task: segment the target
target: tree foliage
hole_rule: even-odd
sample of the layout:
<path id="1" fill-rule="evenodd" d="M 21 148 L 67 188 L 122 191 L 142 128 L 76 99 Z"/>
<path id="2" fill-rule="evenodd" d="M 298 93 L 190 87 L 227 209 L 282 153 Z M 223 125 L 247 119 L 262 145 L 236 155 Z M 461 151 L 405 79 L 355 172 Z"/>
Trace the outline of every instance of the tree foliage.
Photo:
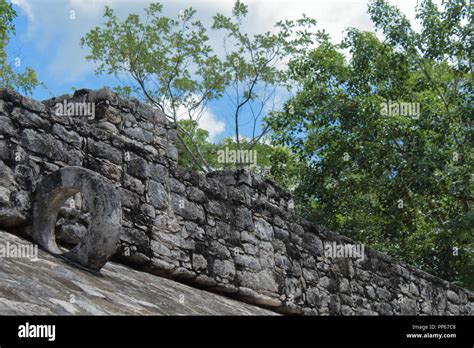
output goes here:
<path id="1" fill-rule="evenodd" d="M 209 101 L 221 95 L 225 84 L 220 61 L 209 44 L 206 30 L 200 21 L 195 19 L 196 11 L 191 8 L 182 11 L 176 19 L 161 15 L 163 7 L 158 3 L 152 3 L 145 9 L 146 19 L 131 13 L 125 20 L 120 20 L 109 6 L 105 8 L 103 25 L 90 30 L 80 42 L 90 47 L 91 51 L 86 59 L 100 63 L 96 70 L 97 74 L 105 73 L 114 75 L 120 79 L 129 78 L 116 89 L 121 93 L 134 94 L 163 111 L 175 122 L 181 119 L 198 120 Z M 194 165 L 204 170 L 206 166 L 205 160 L 195 140 L 193 131 L 179 126 L 178 138 L 181 145 L 185 147 Z"/>
<path id="2" fill-rule="evenodd" d="M 214 18 L 212 29 L 224 31 L 224 40 L 222 45 L 225 52 L 223 63 L 224 73 L 227 78 L 228 84 L 225 93 L 229 105 L 228 120 L 233 127 L 235 135 L 235 143 L 239 149 L 251 149 L 267 134 L 268 126 L 259 131 L 258 127 L 264 117 L 270 115 L 272 111 L 281 106 L 282 98 L 286 97 L 291 86 L 288 82 L 288 72 L 286 63 L 290 55 L 294 57 L 300 55 L 326 35 L 322 32 L 313 30 L 316 24 L 316 20 L 304 16 L 296 21 L 290 20 L 280 21 L 274 24 L 275 33 L 269 32 L 261 33 L 251 36 L 245 30 L 245 18 L 248 12 L 248 7 L 239 0 L 234 3 L 231 17 L 227 17 L 219 13 Z M 241 127 L 251 124 L 250 140 L 241 143 Z"/>
<path id="3" fill-rule="evenodd" d="M 416 33 L 399 10 L 382 0 L 370 2 L 369 12 L 377 30 L 381 31 L 383 38 L 379 39 L 375 34 L 350 28 L 342 44 L 334 44 L 327 40 L 304 56 L 292 60 L 290 64 L 291 76 L 299 91 L 286 104 L 284 110 L 266 121 L 272 126 L 274 141 L 289 148 L 308 164 L 308 171 L 296 190 L 300 206 L 306 215 L 377 249 L 382 250 L 449 280 L 458 281 L 470 288 L 474 287 L 473 241 L 474 237 L 473 178 L 472 64 L 470 58 L 472 43 L 469 21 L 469 6 L 463 1 L 449 1 L 440 9 L 429 0 L 422 1 L 417 8 L 417 18 L 421 21 L 422 33 Z M 402 111 L 400 102 L 419 104 L 420 113 L 408 115 Z"/>
<path id="4" fill-rule="evenodd" d="M 200 128 L 196 121 L 184 120 L 178 121 L 179 125 L 187 130 L 195 132 L 194 138 L 208 164 L 211 170 L 234 170 L 243 168 L 254 173 L 271 179 L 282 187 L 289 191 L 293 191 L 305 171 L 306 167 L 305 163 L 299 161 L 297 157 L 291 153 L 290 149 L 282 146 L 274 146 L 266 142 L 259 142 L 250 146 L 251 139 L 246 138 L 242 138 L 239 146 L 234 138 L 227 137 L 216 143 L 210 142 L 208 132 Z M 189 167 L 198 170 L 199 168 L 193 165 L 188 153 L 182 145 L 178 142 L 177 146 L 178 152 L 178 164 L 182 166 Z M 245 163 L 241 163 L 229 161 L 219 161 L 226 158 L 224 154 L 227 153 L 240 151 L 244 151 L 246 156 L 252 160 Z"/>
<path id="5" fill-rule="evenodd" d="M 8 61 L 7 50 L 11 35 L 15 35 L 15 28 L 13 22 L 17 15 L 11 4 L 7 3 L 6 0 L 0 0 L 0 86 L 15 90 L 19 90 L 26 94 L 30 94 L 39 83 L 37 79 L 36 74 L 32 69 L 27 66 L 23 72 L 16 72 L 12 65 L 16 65 Z"/>
<path id="6" fill-rule="evenodd" d="M 226 95 L 231 106 L 225 114 L 234 128 L 237 147 L 242 147 L 240 127 L 252 124 L 251 141 L 245 142 L 247 149 L 257 145 L 268 129 L 258 130 L 262 116 L 270 113 L 275 107 L 275 89 L 286 86 L 286 67 L 283 63 L 289 53 L 299 54 L 324 33 L 311 33 L 308 29 L 315 21 L 306 17 L 296 21 L 277 22 L 278 34 L 268 32 L 251 37 L 243 31 L 242 22 L 247 12 L 247 6 L 236 0 L 231 17 L 215 14 L 212 29 L 223 33 L 225 54 L 221 58 L 214 52 L 218 49 L 209 45 L 208 30 L 199 20 L 195 19 L 196 11 L 191 8 L 181 11 L 177 19 L 161 15 L 163 8 L 159 3 L 150 4 L 143 18 L 136 14 L 131 14 L 124 20 L 119 19 L 110 7 L 105 7 L 104 24 L 89 31 L 81 40 L 82 45 L 90 47 L 90 54 L 85 58 L 98 63 L 96 74 L 113 74 L 122 82 L 115 90 L 127 95 L 133 94 L 162 110 L 175 122 L 186 118 L 187 123 L 178 123 L 178 141 L 192 167 L 205 172 L 211 167 L 200 146 L 202 142 L 196 128 L 209 102 Z"/>

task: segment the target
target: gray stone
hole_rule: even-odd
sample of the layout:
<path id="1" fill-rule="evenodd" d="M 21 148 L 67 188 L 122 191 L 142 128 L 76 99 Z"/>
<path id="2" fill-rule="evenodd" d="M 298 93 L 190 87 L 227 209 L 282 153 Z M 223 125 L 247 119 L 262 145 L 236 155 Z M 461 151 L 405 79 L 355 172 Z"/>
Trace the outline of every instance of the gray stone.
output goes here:
<path id="1" fill-rule="evenodd" d="M 262 240 L 271 241 L 273 238 L 273 229 L 271 225 L 263 219 L 257 218 L 255 220 L 255 227 L 256 235 Z"/>
<path id="2" fill-rule="evenodd" d="M 7 142 L 8 141 L 0 140 L 0 159 L 7 160 L 9 160 L 11 157 L 10 148 Z"/>
<path id="3" fill-rule="evenodd" d="M 132 175 L 139 178 L 144 179 L 148 178 L 150 175 L 150 168 L 148 162 L 142 158 L 138 157 L 133 157 L 128 163 L 128 167 L 127 172 Z"/>
<path id="4" fill-rule="evenodd" d="M 459 297 L 457 293 L 451 290 L 448 290 L 447 293 L 447 297 L 449 300 L 450 301 L 456 304 L 460 303 L 459 302 Z"/>
<path id="5" fill-rule="evenodd" d="M 62 255 L 81 265 L 99 271 L 116 251 L 121 230 L 120 223 L 122 215 L 119 196 L 110 184 L 96 173 L 80 167 L 66 167 L 45 177 L 38 186 L 35 196 L 33 229 L 31 234 L 31 238 L 52 254 L 62 254 L 55 242 L 54 227 L 58 210 L 66 199 L 73 194 L 80 192 L 86 197 L 86 202 L 91 213 L 91 223 L 84 239 L 72 250 Z"/>
<path id="6" fill-rule="evenodd" d="M 173 178 L 170 178 L 170 184 L 169 182 L 170 189 L 173 193 L 174 192 L 181 194 L 185 194 L 184 193 L 186 189 L 185 185 L 179 181 Z"/>
<path id="7" fill-rule="evenodd" d="M 209 252 L 214 255 L 218 258 L 223 259 L 229 259 L 231 255 L 231 254 L 227 247 L 223 244 L 218 241 L 212 241 L 210 244 Z"/>
<path id="8" fill-rule="evenodd" d="M 241 238 L 242 242 L 252 243 L 253 244 L 257 244 L 257 240 L 255 236 L 255 233 L 247 231 L 246 232 L 245 230 L 241 232 Z"/>
<path id="9" fill-rule="evenodd" d="M 57 239 L 61 244 L 72 245 L 76 246 L 87 233 L 87 230 L 85 226 L 77 224 L 66 224 L 68 225 L 63 225 L 58 228 Z"/>
<path id="10" fill-rule="evenodd" d="M 125 174 L 124 176 L 123 183 L 123 187 L 135 192 L 141 195 L 143 195 L 145 191 L 145 185 L 138 179 L 132 176 Z"/>
<path id="11" fill-rule="evenodd" d="M 377 304 L 376 308 L 378 313 L 385 316 L 393 315 L 393 311 L 391 306 L 387 303 L 379 303 L 381 304 Z"/>
<path id="12" fill-rule="evenodd" d="M 169 247 L 168 247 L 160 241 L 156 241 L 152 239 L 150 242 L 151 243 L 151 247 L 153 251 L 154 254 L 157 255 L 167 256 L 167 257 L 171 256 L 171 251 Z"/>
<path id="13" fill-rule="evenodd" d="M 164 209 L 168 206 L 169 202 L 169 198 L 167 193 L 165 189 L 161 183 L 158 183 L 148 179 L 147 184 L 147 201 L 157 209 Z"/>
<path id="14" fill-rule="evenodd" d="M 119 191 L 122 205 L 125 207 L 131 208 L 135 207 L 140 204 L 140 199 L 139 195 L 126 189 L 121 188 Z"/>
<path id="15" fill-rule="evenodd" d="M 146 204 L 145 203 L 140 206 L 140 209 L 143 213 L 151 218 L 155 218 L 156 216 L 156 212 L 155 208 L 152 205 Z"/>
<path id="16" fill-rule="evenodd" d="M 18 132 L 17 128 L 14 125 L 10 118 L 5 116 L 0 116 L 0 134 L 3 134 L 11 136 L 15 136 Z"/>
<path id="17" fill-rule="evenodd" d="M 44 104 L 33 99 L 26 97 L 23 96 L 21 99 L 22 104 L 25 108 L 35 112 L 41 113 L 46 111 L 46 108 Z"/>
<path id="18" fill-rule="evenodd" d="M 288 257 L 285 256 L 280 254 L 276 254 L 275 257 L 275 265 L 280 268 L 286 270 L 292 269 L 291 268 L 291 263 L 288 258 Z M 313 273 L 312 270 L 304 269 L 307 271 L 303 271 L 304 276 L 306 273 L 305 279 L 308 281 L 315 279 L 315 278 L 312 273 Z"/>
<path id="19" fill-rule="evenodd" d="M 73 145 L 76 149 L 81 149 L 83 141 L 82 137 L 74 131 L 69 131 L 65 129 L 62 125 L 56 123 L 55 125 L 54 123 L 52 130 L 53 134 L 55 134 L 62 140 Z"/>
<path id="20" fill-rule="evenodd" d="M 89 138 L 87 146 L 87 151 L 95 156 L 108 160 L 113 163 L 118 164 L 122 164 L 122 152 L 114 147 L 106 143 L 102 142 L 96 142 L 90 139 Z"/>
<path id="21" fill-rule="evenodd" d="M 400 302 L 400 314 L 403 315 L 418 315 L 418 305 L 416 301 L 412 299 L 407 298 L 403 298 Z"/>
<path id="22" fill-rule="evenodd" d="M 158 182 L 165 184 L 168 182 L 169 178 L 169 174 L 168 169 L 164 166 L 159 164 L 153 163 L 152 163 L 149 168 L 149 174 L 152 179 Z"/>
<path id="23" fill-rule="evenodd" d="M 183 217 L 183 218 L 202 223 L 205 218 L 204 212 L 202 208 L 194 203 L 190 202 L 186 199 L 185 199 L 178 195 L 172 193 L 172 206 L 175 213 Z"/>
<path id="24" fill-rule="evenodd" d="M 123 132 L 132 138 L 148 144 L 153 142 L 154 140 L 154 136 L 149 132 L 140 128 L 136 127 L 137 128 L 124 128 Z"/>
<path id="25" fill-rule="evenodd" d="M 203 203 L 206 201 L 206 197 L 204 193 L 204 192 L 199 189 L 193 187 L 189 187 L 187 190 L 187 196 L 189 200 L 194 201 L 198 203 Z"/>
<path id="26" fill-rule="evenodd" d="M 237 227 L 250 231 L 252 231 L 254 227 L 253 228 L 253 223 L 252 214 L 250 210 L 244 207 L 236 209 L 235 219 L 235 223 Z"/>
<path id="27" fill-rule="evenodd" d="M 197 254 L 193 254 L 192 265 L 193 263 L 193 269 L 198 270 L 205 270 L 207 267 L 207 261 L 203 255 Z"/>
<path id="28" fill-rule="evenodd" d="M 287 241 L 289 240 L 289 232 L 283 229 L 276 227 L 274 227 L 274 232 L 275 238 L 286 242 Z"/>
<path id="29" fill-rule="evenodd" d="M 27 220 L 25 215 L 18 211 L 19 210 L 8 208 L 0 208 L 0 226 L 7 228 L 15 227 L 24 225 L 25 224 Z"/>
<path id="30" fill-rule="evenodd" d="M 234 265 L 231 261 L 225 260 L 221 260 L 217 259 L 214 263 L 213 270 L 214 274 L 223 278 L 233 278 L 235 274 L 235 269 Z"/>
<path id="31" fill-rule="evenodd" d="M 381 288 L 377 288 L 376 291 L 377 297 L 385 301 L 390 301 L 392 298 L 392 294 L 388 291 L 385 289 Z"/>
<path id="32" fill-rule="evenodd" d="M 265 290 L 272 292 L 277 292 L 278 287 L 276 283 L 275 278 L 272 271 L 268 270 L 264 270 L 256 274 L 258 275 L 257 276 L 258 282 L 257 284 L 260 289 Z"/>
<path id="33" fill-rule="evenodd" d="M 172 233 L 168 233 L 160 231 L 157 232 L 153 235 L 169 246 L 173 248 L 174 247 L 181 248 L 187 250 L 193 250 L 195 246 L 195 244 L 194 240 L 190 239 L 186 239 L 181 236 Z"/>
<path id="34" fill-rule="evenodd" d="M 105 121 L 101 121 L 97 123 L 97 125 L 98 127 L 107 131 L 113 134 L 118 134 L 118 130 L 116 126 L 112 123 Z"/>
<path id="35" fill-rule="evenodd" d="M 236 267 L 237 266 L 241 266 L 255 271 L 260 271 L 261 269 L 260 263 L 259 263 L 258 259 L 255 258 L 250 256 L 244 255 L 235 255 L 235 259 L 234 257 Z"/>
<path id="36" fill-rule="evenodd" d="M 349 281 L 345 278 L 343 278 L 340 282 L 339 284 L 339 288 L 341 293 L 348 294 L 350 291 L 350 286 Z"/>
<path id="37" fill-rule="evenodd" d="M 217 217 L 221 217 L 222 218 L 226 216 L 226 210 L 224 206 L 219 202 L 218 201 L 210 200 L 206 208 L 207 212 Z"/>
<path id="38" fill-rule="evenodd" d="M 10 195 L 11 193 L 9 189 L 5 187 L 0 186 L 0 207 L 4 206 L 8 206 L 10 203 Z"/>
<path id="39" fill-rule="evenodd" d="M 419 291 L 417 287 L 414 283 L 410 283 L 409 286 L 409 293 L 414 296 L 417 297 L 419 296 Z"/>
<path id="40" fill-rule="evenodd" d="M 46 156 L 55 160 L 61 161 L 70 165 L 81 165 L 83 156 L 80 151 L 68 148 L 61 142 L 56 139 L 50 134 L 38 133 L 30 129 L 25 129 L 21 135 L 21 142 L 25 148 L 35 153 Z"/>
<path id="41" fill-rule="evenodd" d="M 11 118 L 18 122 L 21 126 L 25 127 L 36 128 L 34 127 L 42 128 L 46 128 L 50 126 L 50 122 L 33 112 L 26 110 L 27 109 L 14 108 L 11 114 Z"/>
<path id="42" fill-rule="evenodd" d="M 111 261 L 102 269 L 103 277 L 85 271 L 49 254 L 39 248 L 37 261 L 25 260 L 21 262 L 13 258 L 2 259 L 2 285 L 0 289 L 0 312 L 4 315 L 124 315 L 176 315 L 278 315 L 272 311 L 191 287 L 175 281 L 126 267 Z M 29 247 L 34 247 L 30 243 L 9 233 L 0 232 L 0 244 L 24 244 Z M 166 268 L 166 263 L 162 261 L 153 263 Z"/>
<path id="43" fill-rule="evenodd" d="M 296 315 L 362 315 L 424 314 L 471 315 L 473 294 L 402 263 L 386 255 L 367 248 L 364 260 L 323 257 L 323 243 L 355 244 L 349 238 L 338 235 L 322 226 L 313 224 L 297 216 L 290 206 L 291 196 L 269 181 L 246 171 L 224 171 L 203 175 L 177 166 L 176 126 L 167 122 L 164 115 L 131 99 L 124 99 L 109 91 L 78 90 L 73 96 L 63 96 L 45 102 L 46 107 L 30 100 L 25 107 L 21 95 L 0 88 L 0 160 L 0 206 L 0 227 L 11 227 L 14 233 L 28 234 L 34 227 L 31 215 L 35 188 L 44 176 L 71 164 L 81 165 L 109 179 L 122 207 L 120 247 L 115 255 L 119 261 L 151 274 L 172 278 L 260 306 L 274 307 L 278 312 Z M 80 209 L 101 206 L 102 191 L 98 189 L 89 195 L 89 204 L 82 207 L 78 200 L 76 209 L 62 207 L 56 228 L 58 241 L 74 248 L 89 238 L 86 226 L 91 226 L 90 213 Z M 77 102 L 89 100 L 97 104 L 96 119 L 54 116 L 48 108 L 65 99 Z M 77 310 L 55 298 L 55 302 L 72 313 Z M 148 286 L 148 282 L 141 282 L 134 287 Z M 70 194 L 79 187 L 65 188 Z M 4 262 L 0 277 L 4 279 Z M 0 288 L 0 310 L 3 302 Z"/>

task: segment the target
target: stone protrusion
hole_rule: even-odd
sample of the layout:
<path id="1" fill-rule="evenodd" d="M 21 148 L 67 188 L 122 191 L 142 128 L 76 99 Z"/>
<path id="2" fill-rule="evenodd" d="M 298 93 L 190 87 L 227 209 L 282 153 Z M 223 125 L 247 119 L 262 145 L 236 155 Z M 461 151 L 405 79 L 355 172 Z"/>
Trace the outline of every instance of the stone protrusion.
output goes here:
<path id="1" fill-rule="evenodd" d="M 79 167 L 65 167 L 44 177 L 36 188 L 33 217 L 33 226 L 31 232 L 32 239 L 45 249 L 54 254 L 61 254 L 65 257 L 85 267 L 99 271 L 116 251 L 118 246 L 121 229 L 122 210 L 119 195 L 116 188 L 104 178 L 92 171 Z M 69 197 L 78 192 L 82 192 L 86 205 L 91 214 L 91 220 L 87 232 L 82 238 L 78 245 L 68 252 L 62 253 L 56 243 L 55 228 L 57 216 L 60 208 Z"/>

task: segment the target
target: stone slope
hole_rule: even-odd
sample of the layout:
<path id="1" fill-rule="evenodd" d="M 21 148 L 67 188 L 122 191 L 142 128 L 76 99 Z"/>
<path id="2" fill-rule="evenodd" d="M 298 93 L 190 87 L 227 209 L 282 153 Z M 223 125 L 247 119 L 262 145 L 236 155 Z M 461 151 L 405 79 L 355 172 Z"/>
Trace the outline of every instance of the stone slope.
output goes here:
<path id="1" fill-rule="evenodd" d="M 275 315 L 275 313 L 218 295 L 190 287 L 174 281 L 134 270 L 122 265 L 110 262 L 105 266 L 99 275 L 84 270 L 70 264 L 39 249 L 37 261 L 33 261 L 27 258 L 3 257 L 0 260 L 0 315 Z M 32 245 L 31 243 L 7 232 L 0 231 L 0 245 Z"/>

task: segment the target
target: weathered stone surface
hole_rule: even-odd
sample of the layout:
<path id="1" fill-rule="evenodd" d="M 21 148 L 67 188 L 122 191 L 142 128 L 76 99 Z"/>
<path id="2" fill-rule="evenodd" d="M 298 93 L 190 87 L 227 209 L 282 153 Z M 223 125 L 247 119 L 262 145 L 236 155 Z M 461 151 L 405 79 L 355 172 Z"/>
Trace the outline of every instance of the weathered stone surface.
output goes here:
<path id="1" fill-rule="evenodd" d="M 66 167 L 45 177 L 40 183 L 35 193 L 35 200 L 33 226 L 30 237 L 52 254 L 62 254 L 55 242 L 54 227 L 59 209 L 66 199 L 73 194 L 80 192 L 85 196 L 91 216 L 91 222 L 87 234 L 75 248 L 62 255 L 81 265 L 99 271 L 116 251 L 121 230 L 120 226 L 122 213 L 119 196 L 112 186 L 97 174 L 89 170 L 78 167 Z"/>
<path id="2" fill-rule="evenodd" d="M 217 259 L 214 263 L 214 267 L 213 268 L 214 274 L 220 277 L 225 278 L 233 278 L 235 274 L 235 268 L 233 263 L 227 260 L 221 260 Z"/>
<path id="3" fill-rule="evenodd" d="M 153 142 L 154 138 L 153 134 L 147 131 L 137 127 L 133 128 L 126 128 L 124 129 L 124 133 L 132 138 L 148 144 Z"/>
<path id="4" fill-rule="evenodd" d="M 158 209 L 163 209 L 167 207 L 169 203 L 169 199 L 168 194 L 165 190 L 164 186 L 160 183 L 158 183 L 150 179 L 147 183 L 147 201 L 152 205 Z"/>
<path id="5" fill-rule="evenodd" d="M 52 133 L 56 135 L 62 140 L 73 145 L 76 149 L 81 149 L 83 141 L 82 137 L 80 135 L 73 131 L 69 131 L 61 125 L 57 123 L 53 125 L 52 129 Z"/>
<path id="6" fill-rule="evenodd" d="M 24 147 L 34 153 L 47 156 L 48 158 L 66 163 L 70 165 L 81 165 L 83 156 L 80 151 L 69 148 L 64 144 L 56 139 L 52 135 L 45 133 L 39 133 L 29 129 L 25 129 L 21 135 L 21 142 Z"/>
<path id="7" fill-rule="evenodd" d="M 412 299 L 404 298 L 400 301 L 400 314 L 403 315 L 414 315 L 418 314 L 418 305 L 416 301 Z"/>
<path id="8" fill-rule="evenodd" d="M 87 233 L 86 227 L 80 224 L 65 224 L 67 225 L 62 225 L 56 228 L 56 237 L 61 243 L 69 245 L 77 245 L 81 240 Z"/>
<path id="9" fill-rule="evenodd" d="M 19 226 L 24 225 L 27 221 L 26 216 L 22 214 L 17 210 L 8 208 L 4 209 L 5 208 L 0 208 L 0 226 L 7 228 Z"/>
<path id="10" fill-rule="evenodd" d="M 47 127 L 50 125 L 49 121 L 41 117 L 37 114 L 28 110 L 18 107 L 14 108 L 10 115 L 12 119 L 19 123 L 22 127 Z"/>
<path id="11" fill-rule="evenodd" d="M 255 228 L 256 234 L 261 240 L 270 241 L 273 239 L 273 228 L 269 223 L 262 219 L 258 218 L 256 219 L 255 220 Z"/>
<path id="12" fill-rule="evenodd" d="M 239 266 L 253 270 L 257 272 L 261 270 L 261 267 L 259 261 L 255 257 L 244 255 L 236 255 L 235 259 L 235 263 L 238 267 Z"/>
<path id="13" fill-rule="evenodd" d="M 3 258 L 1 266 L 2 282 L 0 282 L 0 314 L 5 315 L 168 315 L 276 315 L 273 312 L 205 291 L 196 289 L 177 282 L 138 271 L 110 262 L 102 269 L 103 276 L 99 277 L 92 273 L 84 271 L 39 249 L 37 260 L 13 258 Z M 31 245 L 31 244 L 11 234 L 0 231 L 0 243 L 22 244 Z"/>
<path id="14" fill-rule="evenodd" d="M 168 169 L 164 166 L 160 164 L 151 164 L 149 170 L 149 172 L 150 178 L 158 182 L 165 184 L 168 182 L 169 178 L 169 173 Z"/>
<path id="15" fill-rule="evenodd" d="M 95 156 L 101 158 L 108 160 L 116 164 L 122 164 L 122 153 L 121 151 L 106 143 L 94 141 L 90 139 L 88 141 L 87 148 L 88 152 L 89 152 Z"/>
<path id="16" fill-rule="evenodd" d="M 172 206 L 176 214 L 180 215 L 184 218 L 192 221 L 203 222 L 204 220 L 204 212 L 202 208 L 194 203 L 189 201 L 181 196 L 176 194 L 172 194 Z"/>
<path id="17" fill-rule="evenodd" d="M 142 195 L 145 193 L 145 186 L 142 181 L 130 175 L 125 174 L 123 180 L 123 184 L 124 188 L 126 188 L 139 194 Z"/>
<path id="18" fill-rule="evenodd" d="M 14 136 L 16 135 L 18 131 L 9 117 L 4 116 L 0 116 L 0 134 L 6 134 L 4 135 Z"/>
<path id="19" fill-rule="evenodd" d="M 458 294 L 451 290 L 448 290 L 447 292 L 447 296 L 450 301 L 457 304 L 458 302 L 459 304 L 459 298 Z"/>
<path id="20" fill-rule="evenodd" d="M 135 157 L 128 162 L 128 173 L 139 178 L 145 179 L 149 177 L 150 173 L 150 170 L 149 165 L 145 159 L 139 157 Z"/>
<path id="21" fill-rule="evenodd" d="M 207 268 L 207 260 L 202 255 L 198 254 L 194 254 L 193 257 L 193 268 L 197 270 L 202 270 Z"/>

